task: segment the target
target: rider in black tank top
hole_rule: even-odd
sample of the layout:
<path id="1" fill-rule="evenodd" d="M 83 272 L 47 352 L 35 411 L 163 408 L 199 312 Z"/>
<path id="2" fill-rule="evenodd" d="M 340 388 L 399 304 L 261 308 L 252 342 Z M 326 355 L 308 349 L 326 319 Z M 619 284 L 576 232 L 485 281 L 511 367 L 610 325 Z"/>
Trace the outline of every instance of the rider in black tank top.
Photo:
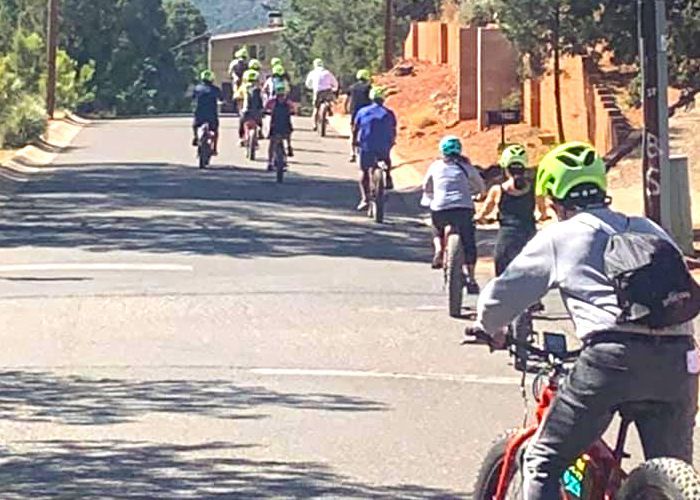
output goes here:
<path id="1" fill-rule="evenodd" d="M 482 219 L 492 211 L 497 204 L 499 212 L 499 229 L 494 252 L 495 270 L 497 276 L 501 274 L 507 266 L 520 252 L 536 231 L 534 212 L 536 204 L 533 182 L 527 172 L 527 155 L 524 147 L 518 144 L 507 147 L 503 152 L 498 164 L 505 170 L 506 180 L 502 184 L 492 187 L 477 219 Z"/>

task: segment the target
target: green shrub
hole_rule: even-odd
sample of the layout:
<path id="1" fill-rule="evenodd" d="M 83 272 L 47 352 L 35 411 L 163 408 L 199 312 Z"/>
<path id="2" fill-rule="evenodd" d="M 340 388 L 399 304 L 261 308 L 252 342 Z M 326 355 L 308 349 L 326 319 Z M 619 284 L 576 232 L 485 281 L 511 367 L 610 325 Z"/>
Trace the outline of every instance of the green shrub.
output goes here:
<path id="1" fill-rule="evenodd" d="M 9 111 L 13 108 L 19 97 L 19 91 L 21 87 L 21 83 L 12 68 L 11 61 L 9 56 L 0 56 L 0 147 L 4 141 L 4 136 L 7 129 L 6 123 Z"/>
<path id="2" fill-rule="evenodd" d="M 520 90 L 515 90 L 503 98 L 501 102 L 501 107 L 504 109 L 520 109 L 522 102 L 522 95 Z"/>
<path id="3" fill-rule="evenodd" d="M 37 33 L 28 33 L 22 30 L 18 30 L 14 36 L 13 45 L 13 49 L 10 55 L 11 64 L 17 76 L 23 82 L 23 91 L 27 93 L 39 93 L 44 69 L 46 66 L 46 57 L 43 38 Z"/>
<path id="4" fill-rule="evenodd" d="M 77 62 L 71 58 L 63 49 L 57 52 L 56 70 L 57 74 L 56 87 L 56 104 L 58 108 L 74 110 L 80 105 L 84 103 L 93 101 L 95 97 L 94 91 L 90 84 L 95 73 L 95 62 L 91 61 L 79 68 Z"/>
<path id="5" fill-rule="evenodd" d="M 4 119 L 4 145 L 11 147 L 20 147 L 36 139 L 46 130 L 47 120 L 42 100 L 34 96 L 24 94 L 18 100 L 7 112 Z"/>

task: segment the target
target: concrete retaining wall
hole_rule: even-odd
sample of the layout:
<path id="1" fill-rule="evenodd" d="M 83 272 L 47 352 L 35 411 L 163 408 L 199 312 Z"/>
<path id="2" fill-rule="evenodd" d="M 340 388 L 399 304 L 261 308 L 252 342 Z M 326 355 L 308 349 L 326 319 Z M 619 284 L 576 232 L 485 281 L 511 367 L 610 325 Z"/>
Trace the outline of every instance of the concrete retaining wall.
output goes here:
<path id="1" fill-rule="evenodd" d="M 580 56 L 566 56 L 561 59 L 561 70 L 562 110 L 566 140 L 578 140 L 590 142 L 602 155 L 619 144 L 627 135 L 631 128 L 618 106 L 613 91 L 601 84 L 597 71 L 587 58 Z M 550 64 L 544 76 L 537 80 L 526 80 L 523 85 L 523 115 L 526 123 L 553 133 L 557 131 L 555 102 L 554 97 L 554 75 Z"/>
<path id="2" fill-rule="evenodd" d="M 454 68 L 457 73 L 458 85 L 458 107 L 460 119 L 476 119 L 485 114 L 485 110 L 500 107 L 502 99 L 517 89 L 517 62 L 513 48 L 497 28 L 485 28 L 465 27 L 455 23 L 444 23 L 437 21 L 413 22 L 404 45 L 404 58 L 424 61 L 436 64 L 448 64 Z"/>

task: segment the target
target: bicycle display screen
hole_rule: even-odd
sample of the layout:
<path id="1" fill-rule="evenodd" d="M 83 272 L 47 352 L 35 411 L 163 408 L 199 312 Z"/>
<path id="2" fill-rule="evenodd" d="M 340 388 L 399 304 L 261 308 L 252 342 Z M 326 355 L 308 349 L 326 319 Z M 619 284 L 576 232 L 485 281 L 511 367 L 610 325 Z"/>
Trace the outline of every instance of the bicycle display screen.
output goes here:
<path id="1" fill-rule="evenodd" d="M 567 345 L 566 336 L 562 334 L 556 333 L 550 333 L 544 332 L 544 346 L 546 351 L 553 354 L 563 354 L 567 352 Z"/>

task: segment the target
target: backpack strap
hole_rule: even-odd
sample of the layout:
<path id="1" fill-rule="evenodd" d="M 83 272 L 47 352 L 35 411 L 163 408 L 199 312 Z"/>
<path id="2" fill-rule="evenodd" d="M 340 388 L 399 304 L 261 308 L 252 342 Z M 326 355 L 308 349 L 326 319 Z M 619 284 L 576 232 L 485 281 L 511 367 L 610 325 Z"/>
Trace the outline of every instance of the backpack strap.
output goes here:
<path id="1" fill-rule="evenodd" d="M 454 162 L 460 169 L 469 180 L 470 176 L 463 162 L 461 157 L 459 158 L 454 160 Z"/>

